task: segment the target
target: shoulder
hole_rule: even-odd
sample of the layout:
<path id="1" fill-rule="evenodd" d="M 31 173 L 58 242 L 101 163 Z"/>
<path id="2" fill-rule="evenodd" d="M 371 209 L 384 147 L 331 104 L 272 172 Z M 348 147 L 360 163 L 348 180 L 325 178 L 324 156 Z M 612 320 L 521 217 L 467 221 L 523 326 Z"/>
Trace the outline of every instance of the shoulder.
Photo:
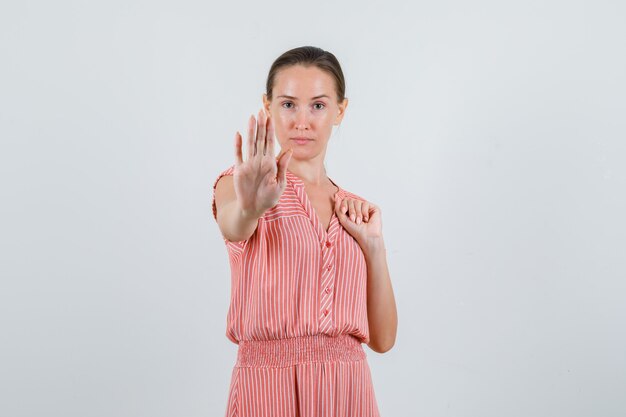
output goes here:
<path id="1" fill-rule="evenodd" d="M 235 165 L 233 164 L 221 170 L 215 179 L 213 183 L 214 190 L 216 186 L 220 179 L 225 176 L 232 176 L 234 172 Z"/>
<path id="2" fill-rule="evenodd" d="M 343 189 L 340 189 L 339 197 L 345 199 L 347 198 L 352 199 L 364 201 L 368 201 L 368 200 L 360 195 L 353 192 L 348 191 L 342 188 Z"/>
<path id="3" fill-rule="evenodd" d="M 224 188 L 222 187 L 218 187 L 218 183 L 222 184 L 220 183 L 228 182 L 232 184 L 232 177 L 234 173 L 234 171 L 235 165 L 233 164 L 221 170 L 213 182 L 213 192 L 215 193 L 217 188 Z M 220 180 L 225 177 L 230 177 L 228 180 L 224 181 L 220 181 Z"/>
<path id="4" fill-rule="evenodd" d="M 218 207 L 233 200 L 236 196 L 234 189 L 232 175 L 233 175 L 235 166 L 233 165 L 221 170 L 221 171 L 214 180 L 212 188 L 212 206 L 213 216 L 217 221 L 217 213 Z M 226 178 L 222 181 L 219 181 L 223 178 Z"/>

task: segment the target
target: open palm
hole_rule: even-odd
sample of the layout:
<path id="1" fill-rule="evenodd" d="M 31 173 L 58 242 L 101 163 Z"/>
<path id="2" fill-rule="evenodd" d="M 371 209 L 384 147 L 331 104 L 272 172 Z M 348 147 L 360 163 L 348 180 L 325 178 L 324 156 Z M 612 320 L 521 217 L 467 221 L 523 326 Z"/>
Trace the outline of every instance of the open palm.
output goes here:
<path id="1" fill-rule="evenodd" d="M 266 210 L 276 205 L 285 189 L 286 185 L 286 170 L 292 154 L 291 150 L 282 153 L 279 158 L 275 158 L 274 141 L 274 128 L 272 120 L 261 110 L 257 122 L 253 116 L 250 117 L 248 126 L 247 159 L 243 162 L 242 153 L 242 138 L 238 131 L 235 137 L 235 148 L 234 187 L 240 206 L 244 212 L 260 217 Z M 257 128 L 255 133 L 255 123 Z"/>

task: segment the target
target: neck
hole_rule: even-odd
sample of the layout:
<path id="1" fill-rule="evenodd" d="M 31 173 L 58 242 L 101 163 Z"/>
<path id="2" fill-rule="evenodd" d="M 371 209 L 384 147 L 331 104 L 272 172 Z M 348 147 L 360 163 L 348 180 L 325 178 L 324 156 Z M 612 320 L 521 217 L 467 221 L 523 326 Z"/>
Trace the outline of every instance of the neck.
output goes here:
<path id="1" fill-rule="evenodd" d="M 329 181 L 326 174 L 326 170 L 323 164 L 316 164 L 311 161 L 295 161 L 292 159 L 289 163 L 288 170 L 300 178 L 306 185 L 319 186 L 325 185 Z"/>

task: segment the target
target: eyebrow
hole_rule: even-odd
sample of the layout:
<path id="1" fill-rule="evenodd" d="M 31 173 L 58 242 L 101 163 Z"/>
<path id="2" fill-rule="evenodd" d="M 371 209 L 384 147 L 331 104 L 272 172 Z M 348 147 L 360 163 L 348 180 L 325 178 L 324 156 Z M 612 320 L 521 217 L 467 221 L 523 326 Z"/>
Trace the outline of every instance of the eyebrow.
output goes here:
<path id="1" fill-rule="evenodd" d="M 280 95 L 276 97 L 278 98 L 282 98 L 280 97 L 291 99 L 298 100 L 296 99 L 298 98 L 287 95 Z M 314 99 L 323 98 L 321 97 L 331 98 L 327 95 L 323 94 L 323 95 L 316 96 L 311 98 L 312 100 Z"/>

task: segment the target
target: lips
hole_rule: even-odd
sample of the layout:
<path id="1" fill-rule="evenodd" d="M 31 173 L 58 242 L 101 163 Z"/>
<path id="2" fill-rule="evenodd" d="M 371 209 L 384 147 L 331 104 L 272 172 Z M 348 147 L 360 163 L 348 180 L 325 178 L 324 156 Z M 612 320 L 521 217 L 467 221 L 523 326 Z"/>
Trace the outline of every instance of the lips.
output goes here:
<path id="1" fill-rule="evenodd" d="M 311 138 L 303 137 L 294 137 L 290 139 L 294 140 L 298 140 L 300 141 L 305 140 L 312 140 Z"/>
<path id="2" fill-rule="evenodd" d="M 311 142 L 312 140 L 312 139 L 300 137 L 296 137 L 295 138 L 291 138 L 289 139 L 299 145 L 305 145 Z"/>

